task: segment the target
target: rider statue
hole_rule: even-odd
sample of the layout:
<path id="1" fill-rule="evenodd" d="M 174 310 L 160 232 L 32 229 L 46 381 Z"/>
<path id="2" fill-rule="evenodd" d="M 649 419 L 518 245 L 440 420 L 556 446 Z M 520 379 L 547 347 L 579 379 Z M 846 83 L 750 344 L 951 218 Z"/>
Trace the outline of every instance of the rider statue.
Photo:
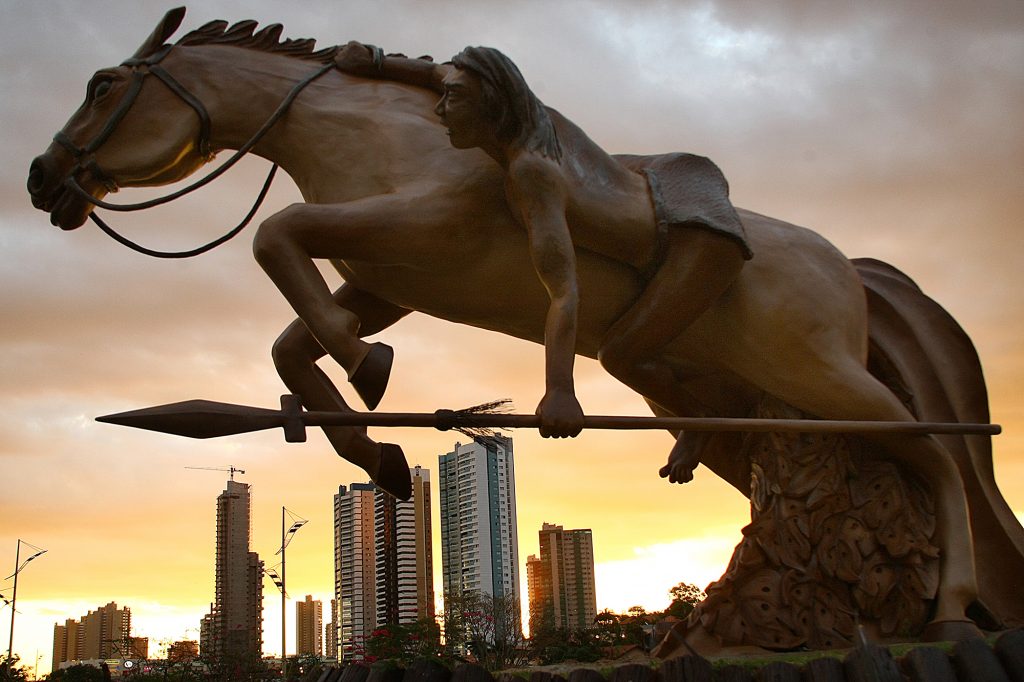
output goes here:
<path id="1" fill-rule="evenodd" d="M 534 96 L 514 62 L 494 48 L 468 47 L 446 64 L 385 54 L 378 48 L 353 42 L 346 45 L 335 60 L 340 69 L 355 75 L 394 80 L 435 89 L 442 96 L 435 108 L 454 148 L 480 148 L 505 171 L 505 196 L 511 213 L 527 232 L 534 267 L 551 300 L 545 323 L 546 393 L 537 408 L 543 437 L 576 436 L 582 429 L 583 413 L 575 395 L 573 377 L 579 300 L 575 248 L 586 249 L 632 266 L 643 284 L 642 293 L 608 330 L 598 354 L 601 364 L 615 377 L 638 388 L 656 404 L 679 403 L 681 387 L 674 375 L 678 369 L 659 359 L 662 349 L 683 332 L 725 292 L 752 254 L 738 216 L 728 199 L 728 185 L 718 168 L 706 158 L 685 154 L 672 155 L 663 168 L 645 168 L 635 172 L 623 165 L 620 178 L 595 177 L 585 155 L 591 143 L 582 130 Z M 685 452 L 679 440 L 662 473 L 673 481 L 689 481 L 697 461 Z M 699 395 L 686 396 L 702 414 Z M 619 182 L 638 191 L 618 192 Z M 608 211 L 620 214 L 610 222 Z"/>
<path id="2" fill-rule="evenodd" d="M 613 183 L 587 171 L 585 133 L 535 96 L 512 61 L 494 48 L 468 47 L 446 64 L 383 54 L 379 49 L 350 42 L 335 60 L 342 71 L 430 87 L 442 95 L 435 109 L 455 148 L 484 150 L 505 172 L 505 195 L 512 214 L 527 232 L 534 266 L 551 299 L 545 325 L 546 392 L 538 407 L 543 437 L 576 436 L 582 428 L 583 414 L 574 392 L 573 373 L 579 300 L 574 247 L 589 250 L 632 266 L 645 284 L 641 295 L 608 331 L 597 357 L 614 377 L 638 387 L 655 403 L 673 404 L 681 398 L 673 367 L 660 360 L 660 350 L 684 331 L 724 293 L 751 254 L 741 223 L 728 199 L 728 186 L 720 171 L 705 158 L 679 154 L 663 173 L 646 167 L 641 175 L 623 167 L 628 186 L 645 184 L 647 190 L 606 196 Z M 681 481 L 689 480 L 695 464 L 678 442 L 662 475 Z M 603 230 L 609 209 L 619 212 L 617 223 L 629 229 Z M 698 404 L 700 396 L 685 396 Z"/>

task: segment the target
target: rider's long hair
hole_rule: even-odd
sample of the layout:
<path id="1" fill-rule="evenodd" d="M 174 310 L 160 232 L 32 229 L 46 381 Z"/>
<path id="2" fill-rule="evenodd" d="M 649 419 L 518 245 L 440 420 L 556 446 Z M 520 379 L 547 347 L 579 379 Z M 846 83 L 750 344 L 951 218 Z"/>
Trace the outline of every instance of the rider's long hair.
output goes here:
<path id="1" fill-rule="evenodd" d="M 467 47 L 451 60 L 455 67 L 473 72 L 481 78 L 485 106 L 495 116 L 498 137 L 501 141 L 516 147 L 540 154 L 557 161 L 561 158 L 561 150 L 554 126 L 545 106 L 529 88 L 519 70 L 511 60 L 498 50 L 486 47 Z"/>

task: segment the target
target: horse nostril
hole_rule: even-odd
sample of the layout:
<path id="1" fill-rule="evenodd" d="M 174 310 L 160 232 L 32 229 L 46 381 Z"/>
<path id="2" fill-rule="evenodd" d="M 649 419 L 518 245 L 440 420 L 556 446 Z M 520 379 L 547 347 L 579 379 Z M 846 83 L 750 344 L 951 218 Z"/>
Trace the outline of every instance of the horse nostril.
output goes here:
<path id="1" fill-rule="evenodd" d="M 38 195 L 42 193 L 46 184 L 46 171 L 41 161 L 37 158 L 31 163 L 27 184 L 27 188 L 30 194 L 34 195 Z"/>

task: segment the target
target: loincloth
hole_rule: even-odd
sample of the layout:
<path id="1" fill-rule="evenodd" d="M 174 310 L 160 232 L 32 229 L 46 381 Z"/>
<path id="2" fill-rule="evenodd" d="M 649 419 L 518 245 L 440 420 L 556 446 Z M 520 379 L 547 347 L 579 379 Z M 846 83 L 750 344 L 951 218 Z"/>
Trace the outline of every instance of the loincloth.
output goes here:
<path id="1" fill-rule="evenodd" d="M 618 155 L 613 157 L 625 166 L 644 175 L 647 180 L 655 211 L 659 242 L 659 253 L 654 260 L 653 267 L 658 267 L 667 244 L 667 236 L 670 227 L 691 227 L 710 230 L 728 237 L 738 243 L 747 261 L 753 257 L 742 223 L 730 201 L 728 184 L 720 169 L 706 157 L 683 153 L 671 153 L 654 156 Z"/>

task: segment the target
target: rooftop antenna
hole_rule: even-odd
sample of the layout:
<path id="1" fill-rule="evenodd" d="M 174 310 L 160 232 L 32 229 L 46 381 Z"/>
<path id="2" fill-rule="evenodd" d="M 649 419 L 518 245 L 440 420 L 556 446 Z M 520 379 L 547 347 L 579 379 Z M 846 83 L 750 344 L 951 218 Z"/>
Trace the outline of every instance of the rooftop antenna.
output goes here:
<path id="1" fill-rule="evenodd" d="M 198 467 L 186 466 L 185 469 L 202 470 L 209 470 L 229 472 L 231 481 L 233 481 L 235 472 L 242 474 L 246 473 L 245 471 L 235 467 L 232 464 L 227 467 Z"/>

